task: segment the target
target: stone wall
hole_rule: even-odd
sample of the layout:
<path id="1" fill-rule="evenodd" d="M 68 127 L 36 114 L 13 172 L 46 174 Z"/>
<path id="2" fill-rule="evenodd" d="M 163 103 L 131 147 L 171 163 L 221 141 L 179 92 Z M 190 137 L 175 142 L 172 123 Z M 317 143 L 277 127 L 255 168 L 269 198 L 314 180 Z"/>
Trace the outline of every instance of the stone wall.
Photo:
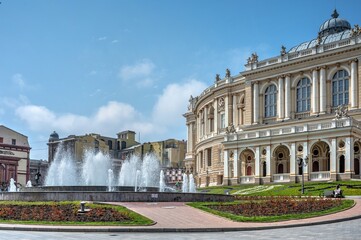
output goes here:
<path id="1" fill-rule="evenodd" d="M 0 201 L 89 201 L 112 202 L 205 202 L 228 201 L 232 201 L 235 199 L 230 195 L 224 195 L 200 193 L 175 193 L 153 192 L 0 192 Z"/>

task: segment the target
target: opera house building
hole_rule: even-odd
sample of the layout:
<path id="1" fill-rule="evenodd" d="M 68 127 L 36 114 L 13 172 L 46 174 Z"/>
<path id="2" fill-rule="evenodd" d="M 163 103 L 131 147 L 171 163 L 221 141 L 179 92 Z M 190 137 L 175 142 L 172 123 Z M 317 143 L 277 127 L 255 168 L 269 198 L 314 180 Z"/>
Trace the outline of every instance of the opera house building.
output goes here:
<path id="1" fill-rule="evenodd" d="M 185 165 L 188 172 L 192 172 L 199 187 L 218 185 L 257 184 L 287 182 L 299 182 L 303 174 L 305 181 L 320 181 L 360 179 L 361 143 L 361 28 L 357 25 L 352 26 L 347 20 L 341 18 L 335 9 L 330 19 L 322 23 L 316 38 L 288 49 L 282 46 L 279 55 L 262 61 L 255 52 L 247 59 L 245 70 L 233 76 L 228 68 L 223 76 L 216 75 L 214 83 L 197 96 L 190 96 L 188 111 L 184 114 L 188 131 L 187 151 Z"/>

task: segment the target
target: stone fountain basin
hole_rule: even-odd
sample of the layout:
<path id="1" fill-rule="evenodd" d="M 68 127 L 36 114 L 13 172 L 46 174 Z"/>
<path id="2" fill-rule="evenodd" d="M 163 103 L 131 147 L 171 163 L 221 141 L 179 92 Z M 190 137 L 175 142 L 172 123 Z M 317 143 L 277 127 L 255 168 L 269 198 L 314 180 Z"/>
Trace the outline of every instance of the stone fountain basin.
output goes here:
<path id="1" fill-rule="evenodd" d="M 225 195 L 201 193 L 191 193 L 169 192 L 134 192 L 134 187 L 132 191 L 84 191 L 47 191 L 42 188 L 42 191 L 36 191 L 35 188 L 31 191 L 11 192 L 0 192 L 0 200 L 13 201 L 89 201 L 112 202 L 196 202 L 233 201 L 234 197 L 230 195 Z M 80 188 L 80 186 L 73 186 Z"/>
<path id="2" fill-rule="evenodd" d="M 107 186 L 43 186 L 39 187 L 33 187 L 21 188 L 20 192 L 90 192 L 107 192 L 109 187 Z M 134 192 L 135 187 L 133 186 L 112 186 L 112 191 L 127 192 Z M 160 188 L 156 187 L 139 187 L 137 191 L 146 192 L 158 192 Z"/>

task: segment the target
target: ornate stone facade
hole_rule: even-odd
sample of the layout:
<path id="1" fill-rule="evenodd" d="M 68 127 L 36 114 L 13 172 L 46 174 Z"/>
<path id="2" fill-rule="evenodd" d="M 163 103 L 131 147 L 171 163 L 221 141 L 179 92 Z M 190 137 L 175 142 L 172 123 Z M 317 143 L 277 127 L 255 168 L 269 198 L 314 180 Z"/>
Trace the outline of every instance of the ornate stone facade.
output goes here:
<path id="1" fill-rule="evenodd" d="M 323 23 L 315 39 L 299 44 L 288 51 L 282 46 L 280 55 L 266 60 L 261 60 L 255 52 L 247 61 L 244 72 L 218 80 L 190 102 L 191 107 L 185 115 L 188 131 L 187 152 L 185 162 L 186 167 L 193 170 L 198 186 L 244 184 L 250 183 L 287 182 L 298 182 L 303 171 L 306 181 L 360 179 L 361 143 L 361 35 L 357 24 L 353 29 L 346 20 L 340 19 L 336 10 L 330 19 Z M 305 168 L 298 165 L 297 158 L 309 159 Z"/>
<path id="2" fill-rule="evenodd" d="M 12 177 L 19 186 L 25 186 L 27 182 L 30 178 L 30 147 L 28 141 L 28 137 L 4 126 L 0 124 L 0 188 L 6 191 Z"/>

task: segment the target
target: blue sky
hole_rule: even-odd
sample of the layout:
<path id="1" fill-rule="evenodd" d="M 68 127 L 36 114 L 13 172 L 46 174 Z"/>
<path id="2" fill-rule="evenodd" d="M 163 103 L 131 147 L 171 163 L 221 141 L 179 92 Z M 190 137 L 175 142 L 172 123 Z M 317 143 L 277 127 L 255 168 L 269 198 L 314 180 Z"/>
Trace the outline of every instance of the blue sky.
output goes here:
<path id="1" fill-rule="evenodd" d="M 2 0 L 0 6 L 0 80 L 1 84 L 0 105 L 0 123 L 29 137 L 32 159 L 47 159 L 47 141 L 51 132 L 56 130 L 62 138 L 72 134 L 97 133 L 116 138 L 116 133 L 128 129 L 137 132 L 137 137 L 141 142 L 162 140 L 170 138 L 186 139 L 186 125 L 182 114 L 186 112 L 189 96 L 198 94 L 213 83 L 217 73 L 224 77 L 226 67 L 230 68 L 232 75 L 244 70 L 246 59 L 253 51 L 258 53 L 260 60 L 279 55 L 281 45 L 290 48 L 302 42 L 316 38 L 320 25 L 329 18 L 335 6 L 342 18 L 347 19 L 352 25 L 361 23 L 361 0 L 304 0 L 300 1 L 282 0 L 166 0 Z"/>

